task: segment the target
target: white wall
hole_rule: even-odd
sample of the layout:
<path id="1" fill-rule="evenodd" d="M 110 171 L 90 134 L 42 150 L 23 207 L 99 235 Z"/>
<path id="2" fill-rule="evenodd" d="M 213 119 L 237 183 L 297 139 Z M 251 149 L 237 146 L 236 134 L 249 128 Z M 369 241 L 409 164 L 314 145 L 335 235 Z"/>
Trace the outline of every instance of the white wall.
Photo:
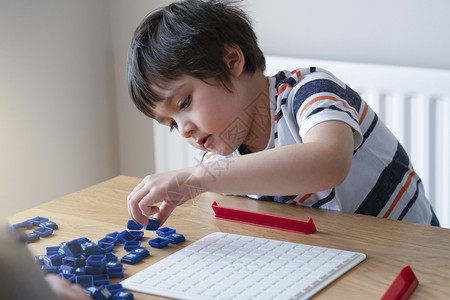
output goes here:
<path id="1" fill-rule="evenodd" d="M 109 20 L 108 0 L 59 1 L 53 0 L 28 1 L 24 0 L 0 0 L 0 192 L 1 214 L 7 215 L 56 198 L 120 174 L 118 159 L 116 109 L 115 102 L 111 39 Z"/>
<path id="2" fill-rule="evenodd" d="M 301 0 L 284 0 L 272 1 L 244 0 L 244 4 L 253 20 L 262 50 L 267 55 L 285 56 L 394 65 L 450 69 L 450 17 L 450 0 L 379 0 L 375 1 L 345 0 L 338 1 L 330 0 L 315 1 Z"/>
<path id="3" fill-rule="evenodd" d="M 126 83 L 126 54 L 133 31 L 147 13 L 156 8 L 171 3 L 171 1 L 76 0 L 0 0 L 0 200 L 2 212 L 8 214 L 55 198 L 117 175 L 143 176 L 154 171 L 152 122 L 138 112 L 129 98 Z M 450 10 L 450 0 L 375 1 L 345 0 L 340 1 L 328 0 L 318 1 L 296 0 L 244 0 L 241 4 L 251 17 L 263 51 L 267 54 L 323 59 L 450 69 L 450 19 L 447 15 Z"/>

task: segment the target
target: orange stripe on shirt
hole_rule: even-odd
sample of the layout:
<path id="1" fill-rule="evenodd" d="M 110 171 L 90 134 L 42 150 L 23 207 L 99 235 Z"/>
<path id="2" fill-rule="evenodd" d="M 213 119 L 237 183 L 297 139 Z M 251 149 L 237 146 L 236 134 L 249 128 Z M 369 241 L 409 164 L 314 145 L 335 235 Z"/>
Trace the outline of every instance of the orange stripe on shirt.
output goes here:
<path id="1" fill-rule="evenodd" d="M 311 194 L 307 194 L 302 197 L 298 202 L 300 203 L 304 203 L 307 199 L 311 197 L 312 194 L 310 193 Z"/>
<path id="2" fill-rule="evenodd" d="M 360 126 L 363 122 L 367 113 L 368 109 L 368 107 L 369 107 L 367 103 L 363 102 L 364 106 L 363 112 L 361 116 L 359 122 L 359 124 Z"/>
<path id="3" fill-rule="evenodd" d="M 388 218 L 391 213 L 397 204 L 400 199 L 409 187 L 411 183 L 412 179 L 412 178 L 416 173 L 413 171 L 412 171 L 409 176 L 404 186 L 402 186 L 399 192 L 391 205 L 383 217 L 384 218 Z"/>
<path id="4" fill-rule="evenodd" d="M 292 86 L 287 83 L 286 83 L 284 84 L 283 84 L 279 87 L 278 94 L 279 95 L 285 91 L 287 89 L 285 88 L 292 87 Z"/>
<path id="5" fill-rule="evenodd" d="M 209 159 L 211 157 L 217 154 L 215 153 L 210 153 L 204 157 L 202 161 L 202 163 L 203 163 Z"/>
<path id="6" fill-rule="evenodd" d="M 299 70 L 294 70 L 290 72 L 292 74 L 296 74 L 298 78 L 301 76 L 301 71 Z"/>
<path id="7" fill-rule="evenodd" d="M 344 106 L 346 108 L 352 110 L 359 119 L 359 116 L 355 109 L 351 107 L 348 106 L 345 101 L 341 100 L 331 96 L 318 96 L 307 103 L 307 104 L 301 111 L 299 117 L 300 118 L 303 113 L 306 109 L 307 108 L 313 104 L 319 101 L 326 100 L 332 100 L 337 102 L 341 102 Z"/>

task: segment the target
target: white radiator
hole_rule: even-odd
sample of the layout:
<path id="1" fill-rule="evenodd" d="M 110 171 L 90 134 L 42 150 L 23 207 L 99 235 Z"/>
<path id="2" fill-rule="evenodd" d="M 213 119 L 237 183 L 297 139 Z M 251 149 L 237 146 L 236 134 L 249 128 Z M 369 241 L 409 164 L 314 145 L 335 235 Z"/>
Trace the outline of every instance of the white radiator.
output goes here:
<path id="1" fill-rule="evenodd" d="M 449 70 L 442 70 L 337 62 L 266 56 L 266 74 L 272 75 L 281 70 L 290 70 L 300 67 L 306 67 L 315 66 L 327 69 L 359 93 L 397 137 L 410 155 L 416 172 L 421 176 L 426 192 L 443 227 L 450 228 L 450 74 Z M 198 164 L 201 158 L 201 153 L 187 144 L 176 132 L 168 134 L 168 128 L 155 123 L 154 130 L 156 171 L 161 172 Z"/>

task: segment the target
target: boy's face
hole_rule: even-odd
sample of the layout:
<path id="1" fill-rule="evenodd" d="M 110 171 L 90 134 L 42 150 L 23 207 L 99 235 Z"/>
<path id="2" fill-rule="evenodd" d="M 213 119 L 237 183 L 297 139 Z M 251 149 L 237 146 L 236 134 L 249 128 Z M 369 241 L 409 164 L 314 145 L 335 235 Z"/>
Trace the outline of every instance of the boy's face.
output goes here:
<path id="1" fill-rule="evenodd" d="M 246 101 L 242 88 L 240 89 L 239 82 L 233 82 L 233 92 L 229 92 L 215 79 L 203 80 L 186 75 L 179 79 L 169 82 L 164 88 L 153 86 L 151 87 L 165 99 L 161 102 L 157 102 L 153 112 L 157 121 L 162 124 L 177 129 L 182 136 L 193 146 L 199 149 L 217 153 L 221 155 L 228 155 L 238 148 L 245 140 L 249 138 L 252 119 L 245 113 Z"/>

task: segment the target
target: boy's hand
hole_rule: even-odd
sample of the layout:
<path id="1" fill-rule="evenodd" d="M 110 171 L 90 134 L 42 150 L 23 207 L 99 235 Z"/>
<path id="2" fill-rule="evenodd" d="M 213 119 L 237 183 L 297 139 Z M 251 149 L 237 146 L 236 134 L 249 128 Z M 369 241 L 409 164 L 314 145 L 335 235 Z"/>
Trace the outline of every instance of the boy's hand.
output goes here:
<path id="1" fill-rule="evenodd" d="M 155 214 L 155 217 L 159 220 L 160 224 L 164 223 L 175 208 L 176 207 L 193 198 L 203 192 L 200 182 L 191 172 L 185 170 L 181 170 L 150 175 L 145 177 L 140 184 L 135 187 L 128 197 L 128 208 L 130 216 L 138 223 L 145 226 L 148 224 L 148 216 Z M 159 207 L 154 204 L 161 202 Z"/>

